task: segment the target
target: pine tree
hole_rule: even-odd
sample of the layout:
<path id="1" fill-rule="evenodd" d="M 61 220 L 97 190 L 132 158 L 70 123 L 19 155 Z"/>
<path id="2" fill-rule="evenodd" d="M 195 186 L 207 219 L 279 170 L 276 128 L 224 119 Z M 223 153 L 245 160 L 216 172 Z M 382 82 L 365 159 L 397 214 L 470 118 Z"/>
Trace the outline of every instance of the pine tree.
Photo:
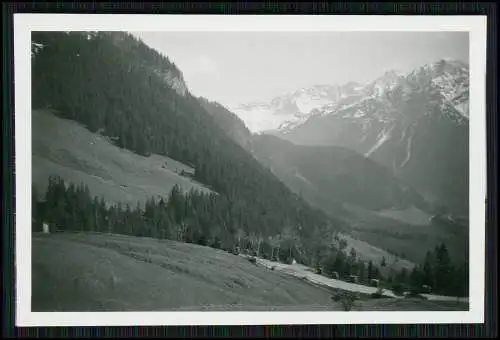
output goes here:
<path id="1" fill-rule="evenodd" d="M 107 208 L 103 197 L 101 197 L 99 201 L 99 209 L 98 207 L 99 215 L 99 231 L 102 232 L 110 232 L 111 224 L 111 223 L 109 219 L 109 212 Z"/>
<path id="2" fill-rule="evenodd" d="M 324 271 L 327 275 L 332 276 L 334 272 L 337 272 L 338 274 L 338 267 L 340 260 L 338 260 L 332 256 L 329 256 L 325 261 L 323 265 Z"/>
<path id="3" fill-rule="evenodd" d="M 400 272 L 398 273 L 397 277 L 397 281 L 402 284 L 405 285 L 408 283 L 408 273 L 406 268 L 402 268 Z"/>
<path id="4" fill-rule="evenodd" d="M 65 191 L 64 192 L 62 200 L 64 201 L 65 209 L 64 224 L 67 229 L 77 231 L 82 231 L 81 221 L 82 221 L 79 217 L 79 211 L 77 210 L 79 206 L 79 191 L 79 186 L 75 186 L 74 183 L 69 183 L 67 190 L 66 191 L 63 183 L 61 191 Z"/>
<path id="5" fill-rule="evenodd" d="M 355 249 L 351 247 L 350 254 L 350 261 L 353 263 L 355 263 L 357 258 L 356 250 Z"/>
<path id="6" fill-rule="evenodd" d="M 92 201 L 92 208 L 94 224 L 94 231 L 99 232 L 101 231 L 102 225 L 102 220 L 100 208 L 99 200 L 97 196 L 94 196 L 94 197 Z"/>
<path id="7" fill-rule="evenodd" d="M 464 297 L 469 296 L 469 270 L 468 261 L 464 261 L 466 262 L 459 264 L 456 269 L 453 273 L 453 284 L 451 288 L 453 292 L 453 295 Z"/>
<path id="8" fill-rule="evenodd" d="M 446 245 L 443 242 L 440 246 L 435 249 L 435 274 L 435 287 L 437 292 L 446 293 L 449 289 L 449 287 L 452 281 L 452 267 L 451 262 Z"/>
<path id="9" fill-rule="evenodd" d="M 433 264 L 432 255 L 429 250 L 426 254 L 422 270 L 422 283 L 429 286 L 433 288 L 435 287 L 434 280 L 434 271 Z"/>
<path id="10" fill-rule="evenodd" d="M 374 268 L 372 260 L 370 260 L 368 264 L 367 275 L 369 281 L 371 281 L 374 277 Z"/>
<path id="11" fill-rule="evenodd" d="M 361 282 L 365 282 L 366 280 L 366 270 L 365 263 L 363 261 L 359 261 L 357 266 L 358 266 L 359 269 L 358 270 L 359 279 Z"/>
<path id="12" fill-rule="evenodd" d="M 339 275 L 339 276 L 343 276 L 345 271 L 346 265 L 345 256 L 343 252 L 341 251 L 339 251 L 336 256 L 334 265 L 335 271 L 337 271 Z"/>
<path id="13" fill-rule="evenodd" d="M 349 261 L 345 261 L 343 266 L 342 275 L 344 277 L 349 277 L 351 274 L 352 269 L 352 265 Z"/>
<path id="14" fill-rule="evenodd" d="M 412 287 L 415 289 L 420 289 L 420 288 L 422 284 L 421 274 L 419 269 L 418 266 L 414 266 L 410 274 L 409 280 L 410 282 L 411 287 Z"/>

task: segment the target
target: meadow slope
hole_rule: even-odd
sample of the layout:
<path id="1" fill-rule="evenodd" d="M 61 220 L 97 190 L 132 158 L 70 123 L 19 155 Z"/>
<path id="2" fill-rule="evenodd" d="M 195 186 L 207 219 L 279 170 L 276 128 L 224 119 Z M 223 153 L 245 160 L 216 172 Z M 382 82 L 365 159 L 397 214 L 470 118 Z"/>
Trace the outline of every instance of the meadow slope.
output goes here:
<path id="1" fill-rule="evenodd" d="M 88 186 L 93 196 L 102 196 L 107 203 L 127 203 L 134 206 L 139 202 L 143 203 L 147 199 L 153 197 L 167 197 L 172 187 L 177 184 L 184 190 L 197 189 L 209 191 L 206 187 L 190 178 L 180 175 L 181 171 L 192 172 L 193 169 L 177 161 L 167 157 L 153 154 L 149 157 L 141 156 L 128 150 L 117 147 L 108 138 L 98 134 L 92 133 L 85 127 L 75 121 L 59 118 L 48 111 L 38 110 L 32 110 L 32 179 L 39 193 L 45 193 L 49 176 L 56 174 L 63 179 L 77 184 L 83 182 Z"/>
<path id="2" fill-rule="evenodd" d="M 93 233 L 73 233 L 66 232 L 51 234 L 33 233 L 32 272 L 32 311 L 140 311 L 195 310 L 320 310 L 343 311 L 342 304 L 331 301 L 332 290 L 316 286 L 281 272 L 269 270 L 262 266 L 253 264 L 244 258 L 211 248 L 165 240 Z M 442 302 L 405 299 L 397 302 L 392 299 L 373 300 L 365 298 L 357 302 L 353 310 L 465 310 L 467 305 L 454 302 Z"/>

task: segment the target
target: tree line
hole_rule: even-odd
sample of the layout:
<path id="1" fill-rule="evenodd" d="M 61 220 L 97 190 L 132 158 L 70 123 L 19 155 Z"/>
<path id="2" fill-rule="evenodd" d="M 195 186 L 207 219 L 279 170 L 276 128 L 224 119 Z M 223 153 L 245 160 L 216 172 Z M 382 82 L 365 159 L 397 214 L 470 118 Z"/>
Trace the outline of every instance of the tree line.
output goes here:
<path id="1" fill-rule="evenodd" d="M 446 244 L 443 242 L 432 250 L 427 252 L 425 259 L 420 265 L 415 266 L 411 272 L 404 270 L 394 277 L 394 282 L 413 288 L 425 285 L 431 288 L 434 293 L 439 294 L 453 296 L 469 296 L 469 265 L 467 260 L 462 263 L 452 263 Z"/>
<path id="2" fill-rule="evenodd" d="M 48 223 L 51 230 L 112 233 L 143 237 L 152 237 L 162 239 L 168 239 L 229 250 L 237 247 L 254 255 L 290 264 L 293 259 L 301 263 L 312 265 L 311 258 L 315 258 L 317 267 L 323 266 L 326 275 L 330 275 L 336 270 L 343 277 L 359 274 L 366 267 L 368 278 L 380 277 L 379 270 L 371 262 L 367 265 L 357 258 L 355 250 L 351 249 L 350 256 L 345 256 L 343 249 L 339 250 L 316 243 L 316 248 L 312 248 L 290 226 L 275 234 L 266 233 L 266 229 L 255 231 L 259 228 L 237 228 L 237 220 L 242 217 L 232 202 L 228 201 L 227 197 L 194 189 L 184 193 L 177 185 L 173 186 L 167 199 L 148 199 L 143 206 L 139 204 L 132 207 L 127 204 L 118 203 L 114 205 L 106 204 L 103 198 L 93 197 L 85 184 L 67 183 L 58 176 L 50 176 L 46 192 L 42 197 L 33 185 L 32 190 L 32 199 L 33 231 L 42 231 L 42 223 Z M 330 255 L 335 252 L 335 258 Z"/>
<path id="3" fill-rule="evenodd" d="M 234 228 L 233 220 L 240 218 L 231 211 L 230 205 L 222 196 L 193 189 L 185 193 L 177 186 L 173 187 L 168 198 L 150 199 L 142 206 L 138 203 L 134 208 L 127 204 L 107 205 L 103 198 L 92 197 L 86 184 L 65 183 L 59 176 L 50 176 L 46 194 L 42 198 L 34 186 L 32 194 L 33 231 L 41 231 L 43 222 L 48 223 L 52 230 L 59 230 L 113 233 L 135 236 L 168 239 L 229 250 L 237 247 L 248 250 L 255 255 L 288 263 L 293 260 L 320 268 L 323 275 L 347 280 L 352 274 L 358 277 L 359 283 L 370 284 L 372 279 L 383 281 L 392 289 L 421 290 L 422 286 L 427 285 L 437 294 L 460 296 L 468 296 L 468 265 L 456 266 L 452 264 L 445 244 L 436 247 L 433 252 L 429 251 L 423 264 L 415 267 L 410 271 L 404 268 L 394 276 L 384 277 L 378 265 L 360 260 L 354 248 L 346 252 L 346 242 L 338 248 L 323 249 L 318 245 L 307 253 L 302 241 L 290 228 L 276 235 L 268 235 L 247 230 Z M 336 235 L 331 236 L 338 239 Z"/>
<path id="4" fill-rule="evenodd" d="M 74 231 L 90 231 L 167 239 L 203 245 L 230 250 L 236 247 L 249 250 L 260 256 L 289 262 L 293 258 L 303 263 L 310 263 L 310 247 L 305 238 L 295 231 L 291 224 L 276 233 L 270 232 L 270 229 L 242 224 L 241 219 L 245 220 L 244 210 L 225 196 L 193 189 L 185 193 L 175 184 L 167 198 L 151 198 L 142 205 L 138 203 L 134 206 L 120 203 L 113 205 L 106 204 L 103 198 L 92 197 L 86 184 L 65 183 L 59 176 L 51 176 L 48 181 L 47 191 L 42 197 L 33 185 L 32 199 L 33 231 L 41 231 L 43 222 L 49 223 L 52 229 Z"/>

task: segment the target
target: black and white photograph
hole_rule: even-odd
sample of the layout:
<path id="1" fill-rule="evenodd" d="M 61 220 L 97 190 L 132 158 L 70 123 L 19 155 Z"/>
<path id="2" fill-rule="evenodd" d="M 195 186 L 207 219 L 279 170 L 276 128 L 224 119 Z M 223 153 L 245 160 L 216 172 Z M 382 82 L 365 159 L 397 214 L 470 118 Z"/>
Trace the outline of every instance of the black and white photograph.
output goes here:
<path id="1" fill-rule="evenodd" d="M 485 93 L 485 19 L 481 17 L 323 17 L 305 18 L 205 16 L 127 16 L 127 20 L 115 15 L 15 15 L 16 143 L 26 143 L 16 149 L 17 164 L 16 265 L 18 285 L 18 317 L 28 325 L 57 325 L 58 321 L 79 325 L 100 323 L 187 324 L 274 323 L 439 322 L 481 322 L 484 311 Z"/>

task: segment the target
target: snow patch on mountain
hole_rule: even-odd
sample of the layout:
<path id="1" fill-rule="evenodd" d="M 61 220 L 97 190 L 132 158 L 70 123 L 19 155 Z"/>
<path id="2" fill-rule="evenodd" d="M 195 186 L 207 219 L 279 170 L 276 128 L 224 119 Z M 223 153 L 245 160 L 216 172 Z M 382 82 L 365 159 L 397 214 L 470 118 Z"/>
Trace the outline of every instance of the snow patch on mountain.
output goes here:
<path id="1" fill-rule="evenodd" d="M 329 100 L 325 98 L 321 98 L 304 95 L 302 95 L 296 99 L 295 105 L 296 105 L 300 113 L 310 113 L 312 110 L 325 105 L 329 103 L 330 102 Z"/>
<path id="2" fill-rule="evenodd" d="M 256 106 L 250 110 L 244 109 L 233 109 L 232 111 L 241 119 L 242 119 L 246 126 L 251 132 L 256 133 L 268 130 L 274 129 L 279 126 L 286 121 L 291 117 L 286 117 L 274 115 L 272 109 L 264 106 Z"/>
<path id="3" fill-rule="evenodd" d="M 469 108 L 468 101 L 469 91 L 468 76 L 464 79 L 456 77 L 448 73 L 446 73 L 432 79 L 433 84 L 439 89 L 444 101 L 454 107 L 456 111 L 466 118 L 469 118 Z"/>
<path id="4" fill-rule="evenodd" d="M 407 140 L 406 155 L 405 159 L 403 161 L 400 166 L 400 168 L 407 164 L 411 157 L 411 149 L 413 137 L 413 134 L 410 134 Z"/>
<path id="5" fill-rule="evenodd" d="M 366 114 L 366 113 L 358 109 L 354 114 L 352 117 L 355 118 L 360 118 L 365 116 Z"/>
<path id="6" fill-rule="evenodd" d="M 406 133 L 407 129 L 403 129 L 400 141 L 403 141 L 406 135 Z"/>
<path id="7" fill-rule="evenodd" d="M 283 134 L 287 134 L 304 124 L 315 116 L 335 116 L 341 118 L 357 120 L 361 122 L 364 130 L 370 129 L 374 122 L 389 125 L 401 118 L 401 106 L 408 105 L 415 102 L 416 96 L 422 95 L 424 99 L 418 99 L 427 106 L 420 111 L 420 115 L 429 116 L 438 112 L 460 124 L 469 119 L 469 71 L 466 63 L 448 58 L 424 65 L 407 74 L 392 70 L 386 72 L 371 82 L 364 84 L 353 82 L 342 85 L 317 85 L 310 88 L 303 88 L 291 93 L 285 93 L 267 102 L 245 104 L 231 109 L 241 118 L 252 132 L 260 132 L 272 130 L 278 131 Z M 412 121 L 415 117 L 404 117 L 403 119 Z"/>
<path id="8" fill-rule="evenodd" d="M 357 83 L 351 82 L 342 86 L 334 85 L 317 85 L 310 88 L 303 88 L 294 92 L 284 93 L 274 98 L 268 102 L 259 102 L 244 104 L 231 108 L 231 110 L 242 119 L 250 130 L 255 133 L 267 130 L 273 130 L 290 129 L 301 124 L 314 115 L 322 113 L 319 109 L 327 105 L 349 97 L 358 89 L 363 88 Z"/>
<path id="9" fill-rule="evenodd" d="M 404 77 L 401 73 L 397 71 L 392 70 L 388 71 L 383 75 L 367 86 L 368 90 L 371 94 L 371 97 L 378 98 L 376 97 L 381 97 L 385 95 L 389 92 L 393 90 L 397 86 L 398 86 Z"/>
<path id="10" fill-rule="evenodd" d="M 382 131 L 379 135 L 376 142 L 369 151 L 365 153 L 365 157 L 368 157 L 379 148 L 386 142 L 391 139 L 392 135 L 392 131 L 394 128 L 394 126 L 391 126 L 391 127 Z"/>
<path id="11" fill-rule="evenodd" d="M 311 186 L 312 187 L 313 187 L 312 183 L 302 175 L 302 174 L 297 171 L 296 170 L 295 175 L 296 177 L 305 183 Z"/>

